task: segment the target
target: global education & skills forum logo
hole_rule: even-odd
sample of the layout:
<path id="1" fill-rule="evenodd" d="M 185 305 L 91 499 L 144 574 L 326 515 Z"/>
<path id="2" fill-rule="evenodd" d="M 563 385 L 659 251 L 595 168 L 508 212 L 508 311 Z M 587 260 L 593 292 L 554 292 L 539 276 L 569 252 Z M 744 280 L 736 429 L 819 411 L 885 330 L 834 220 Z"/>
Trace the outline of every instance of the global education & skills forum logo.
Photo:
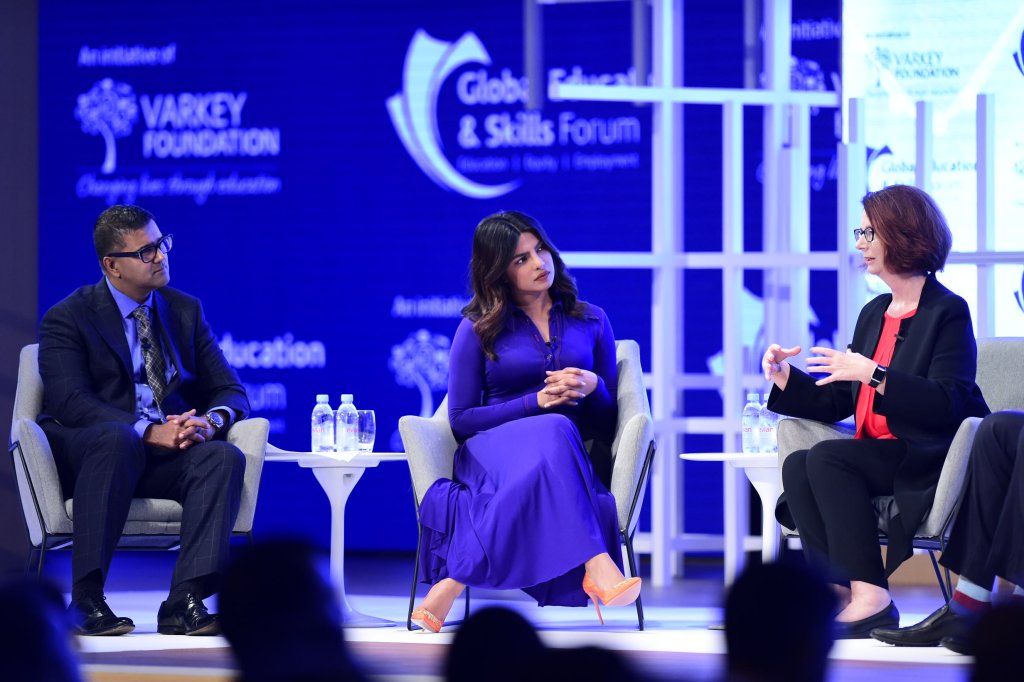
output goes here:
<path id="1" fill-rule="evenodd" d="M 281 191 L 281 177 L 263 171 L 265 164 L 255 173 L 251 160 L 277 157 L 281 152 L 281 130 L 275 127 L 243 126 L 243 114 L 249 93 L 228 91 L 137 94 L 131 85 L 108 77 L 98 81 L 87 91 L 78 96 L 74 113 L 83 133 L 101 138 L 103 142 L 103 159 L 98 173 L 86 172 L 77 180 L 76 193 L 79 198 L 101 197 L 109 204 L 119 202 L 133 203 L 140 197 L 184 196 L 202 205 L 213 195 L 238 196 L 275 194 Z M 118 138 L 130 138 L 139 122 L 145 127 L 140 136 L 142 164 L 132 164 L 132 172 L 118 174 Z M 211 170 L 208 159 L 231 159 L 228 172 Z"/>
<path id="2" fill-rule="evenodd" d="M 401 91 L 385 101 L 393 125 L 406 150 L 423 172 L 440 187 L 478 200 L 503 196 L 520 186 L 524 174 L 548 174 L 564 172 L 610 172 L 640 168 L 639 148 L 643 141 L 643 129 L 637 116 L 582 117 L 570 110 L 559 110 L 549 119 L 540 112 L 523 110 L 529 88 L 526 77 L 515 77 L 506 67 L 496 76 L 487 71 L 493 60 L 479 37 L 468 31 L 453 43 L 435 39 L 421 29 L 414 34 L 405 57 Z M 453 162 L 444 151 L 437 115 L 439 94 L 444 83 L 457 69 L 475 63 L 482 68 L 462 70 L 456 81 L 456 99 L 467 111 L 458 118 L 457 142 L 458 150 Z M 548 81 L 569 84 L 637 84 L 635 71 L 610 74 L 587 74 L 577 65 L 570 69 L 554 68 L 548 70 Z M 485 107 L 490 113 L 478 115 L 470 107 Z M 496 182 L 480 182 L 481 176 L 491 176 Z"/>
<path id="3" fill-rule="evenodd" d="M 1017 68 L 1024 77 L 1024 31 L 1022 31 L 1019 50 L 1013 55 Z"/>

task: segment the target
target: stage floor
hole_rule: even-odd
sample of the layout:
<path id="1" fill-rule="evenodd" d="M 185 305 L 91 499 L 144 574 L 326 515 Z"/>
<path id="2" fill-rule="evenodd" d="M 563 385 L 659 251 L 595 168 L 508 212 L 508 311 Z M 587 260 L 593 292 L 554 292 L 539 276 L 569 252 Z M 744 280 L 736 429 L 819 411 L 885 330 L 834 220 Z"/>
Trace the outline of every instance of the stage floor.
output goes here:
<path id="1" fill-rule="evenodd" d="M 720 562 L 688 563 L 687 577 L 661 589 L 645 589 L 644 602 L 647 631 L 637 631 L 634 608 L 604 609 L 606 626 L 598 625 L 593 609 L 539 608 L 521 592 L 474 592 L 473 609 L 493 603 L 516 609 L 537 626 L 544 644 L 554 647 L 596 645 L 624 652 L 638 667 L 661 679 L 712 680 L 720 675 L 724 659 L 724 633 L 707 628 L 723 618 L 718 605 L 722 596 Z M 79 638 L 80 656 L 89 680 L 100 681 L 152 680 L 156 682 L 232 680 L 236 668 L 223 638 L 156 635 L 155 613 L 166 594 L 163 587 L 170 575 L 173 555 L 123 552 L 116 555 L 108 588 L 108 601 L 117 614 L 131 617 L 138 627 L 133 634 L 112 638 Z M 355 657 L 374 680 L 439 681 L 454 626 L 437 635 L 407 631 L 404 626 L 412 557 L 348 556 L 349 600 L 360 612 L 396 621 L 396 627 L 345 631 Z M 896 648 L 870 640 L 838 642 L 832 652 L 831 682 L 926 679 L 939 682 L 968 680 L 970 660 L 941 648 Z M 942 603 L 937 587 L 899 589 L 894 592 L 904 625 L 916 622 Z M 47 575 L 62 585 L 70 572 L 66 553 L 48 561 Z M 461 613 L 459 601 L 452 614 Z"/>

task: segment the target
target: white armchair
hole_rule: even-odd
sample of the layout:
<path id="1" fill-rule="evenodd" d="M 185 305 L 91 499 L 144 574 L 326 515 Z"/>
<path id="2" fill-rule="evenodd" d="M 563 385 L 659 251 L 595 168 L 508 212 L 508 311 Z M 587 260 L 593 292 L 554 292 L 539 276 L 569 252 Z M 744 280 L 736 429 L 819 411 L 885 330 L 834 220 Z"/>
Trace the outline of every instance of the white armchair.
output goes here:
<path id="1" fill-rule="evenodd" d="M 71 544 L 73 525 L 73 499 L 65 499 L 49 443 L 36 420 L 42 408 L 43 386 L 38 367 L 38 343 L 23 347 L 21 352 L 9 450 L 12 455 L 25 520 L 32 549 L 28 558 L 29 566 L 38 552 L 37 572 L 42 573 L 46 550 Z M 171 499 L 137 498 L 132 501 L 120 546 L 143 546 L 170 549 L 178 544 L 182 506 Z M 256 503 L 270 423 L 262 417 L 238 421 L 228 430 L 227 439 L 245 453 L 246 463 L 240 510 L 233 530 L 233 534 L 246 536 L 250 542 Z"/>

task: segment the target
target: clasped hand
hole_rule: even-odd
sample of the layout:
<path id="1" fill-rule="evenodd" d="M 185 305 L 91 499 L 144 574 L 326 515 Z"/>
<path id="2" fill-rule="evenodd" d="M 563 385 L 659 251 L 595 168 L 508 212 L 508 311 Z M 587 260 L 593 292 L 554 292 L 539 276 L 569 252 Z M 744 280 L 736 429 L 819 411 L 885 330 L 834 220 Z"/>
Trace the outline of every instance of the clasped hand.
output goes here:
<path id="1" fill-rule="evenodd" d="M 591 371 L 572 367 L 567 367 L 560 370 L 546 372 L 545 386 L 538 394 L 538 405 L 546 410 L 563 404 L 575 406 L 580 399 L 584 398 L 596 389 L 598 381 L 597 375 Z"/>
<path id="2" fill-rule="evenodd" d="M 196 444 L 205 442 L 214 436 L 213 430 L 208 423 L 205 418 L 196 418 L 196 409 L 192 409 L 180 415 L 167 415 L 165 423 L 155 424 L 146 431 L 146 440 L 149 444 L 169 450 L 184 450 Z"/>

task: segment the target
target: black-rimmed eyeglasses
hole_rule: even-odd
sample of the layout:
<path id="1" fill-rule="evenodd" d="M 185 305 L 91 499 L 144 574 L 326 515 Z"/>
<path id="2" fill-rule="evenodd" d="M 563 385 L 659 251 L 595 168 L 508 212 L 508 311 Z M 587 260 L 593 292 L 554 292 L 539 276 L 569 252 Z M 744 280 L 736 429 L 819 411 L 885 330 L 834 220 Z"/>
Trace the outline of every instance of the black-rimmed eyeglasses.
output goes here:
<path id="1" fill-rule="evenodd" d="M 158 250 L 165 254 L 171 250 L 173 245 L 173 234 L 167 234 L 162 236 L 159 240 L 136 251 L 130 252 L 117 252 L 107 254 L 107 257 L 135 257 L 146 263 L 152 263 L 156 257 Z"/>
<path id="2" fill-rule="evenodd" d="M 875 237 L 875 232 L 873 228 L 869 227 L 867 228 L 855 228 L 853 232 L 855 240 L 859 240 L 862 236 L 868 242 L 872 242 Z"/>

